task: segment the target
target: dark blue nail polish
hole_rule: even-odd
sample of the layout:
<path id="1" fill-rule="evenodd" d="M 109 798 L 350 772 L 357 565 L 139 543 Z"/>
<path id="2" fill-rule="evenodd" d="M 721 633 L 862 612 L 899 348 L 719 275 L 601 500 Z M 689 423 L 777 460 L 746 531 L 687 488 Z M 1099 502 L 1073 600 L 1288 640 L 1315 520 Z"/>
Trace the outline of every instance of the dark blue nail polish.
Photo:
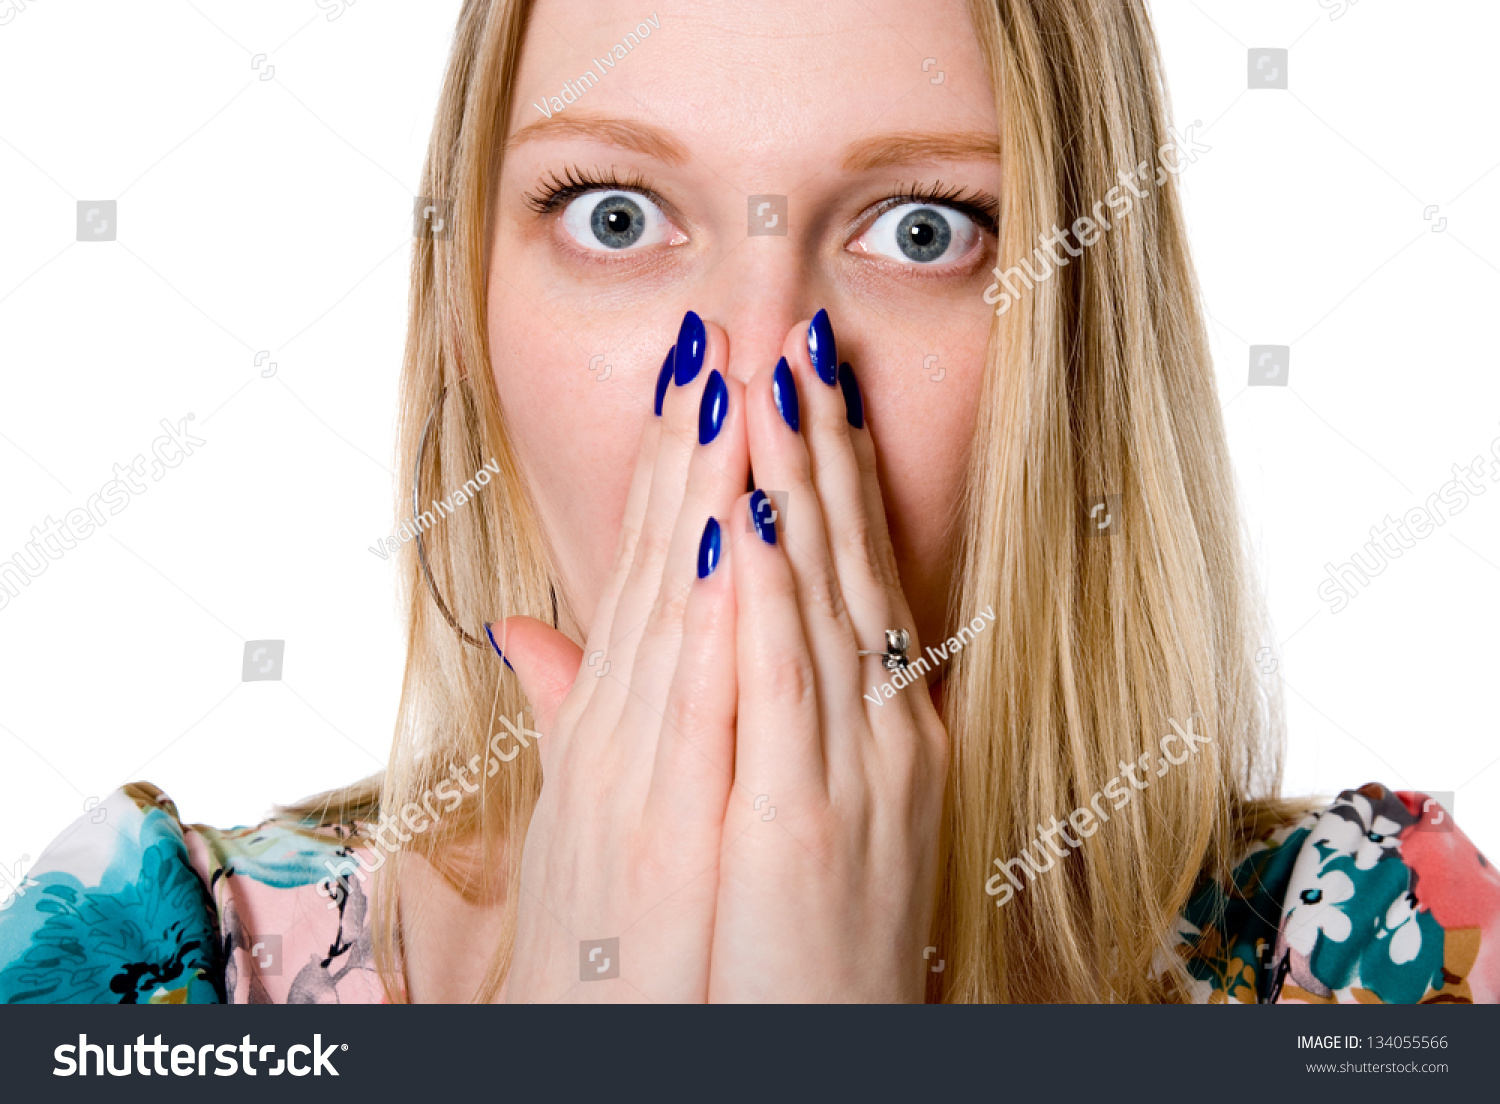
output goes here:
<path id="1" fill-rule="evenodd" d="M 759 536 L 768 544 L 775 545 L 777 541 L 775 522 L 775 509 L 763 489 L 756 489 L 749 500 L 749 510 L 752 522 Z"/>
<path id="2" fill-rule="evenodd" d="M 495 640 L 491 624 L 485 623 L 485 629 L 492 646 L 507 668 L 513 671 L 515 671 L 509 660 L 506 658 Z"/>
<path id="3" fill-rule="evenodd" d="M 700 543 L 697 568 L 698 578 L 705 578 L 713 572 L 719 563 L 721 550 L 721 536 L 719 524 L 715 518 L 710 517 L 705 527 Z"/>
<path id="4" fill-rule="evenodd" d="M 700 407 L 699 432 L 700 445 L 706 445 L 712 442 L 720 431 L 727 415 L 729 398 L 726 384 L 719 371 L 713 370 L 706 384 Z"/>
<path id="5" fill-rule="evenodd" d="M 666 392 L 673 376 L 675 347 L 674 345 L 667 354 L 656 383 L 654 411 L 656 416 L 661 416 Z"/>
<path id="6" fill-rule="evenodd" d="M 836 384 L 838 363 L 834 333 L 826 310 L 820 309 L 814 317 L 809 327 L 807 340 L 810 359 L 813 367 L 820 379 L 831 387 Z"/>
<path id="7" fill-rule="evenodd" d="M 694 311 L 688 311 L 683 320 L 676 345 L 675 364 L 675 384 L 682 387 L 695 379 L 702 367 L 706 348 L 706 330 L 700 317 Z"/>
<path id="8" fill-rule="evenodd" d="M 795 432 L 799 431 L 800 422 L 799 403 L 795 381 L 785 357 L 779 360 L 773 374 L 773 397 L 778 410 L 789 427 Z"/>
<path id="9" fill-rule="evenodd" d="M 846 404 L 846 414 L 849 426 L 860 430 L 864 425 L 863 403 L 858 383 L 849 365 L 846 361 L 839 367 L 838 378 Z"/>

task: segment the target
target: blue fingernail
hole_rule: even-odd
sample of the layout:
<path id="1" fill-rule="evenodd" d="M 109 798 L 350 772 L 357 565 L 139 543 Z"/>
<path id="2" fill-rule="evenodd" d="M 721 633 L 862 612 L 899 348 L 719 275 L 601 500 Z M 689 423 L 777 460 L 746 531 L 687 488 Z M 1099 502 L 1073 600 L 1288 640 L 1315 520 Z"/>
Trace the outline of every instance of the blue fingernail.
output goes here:
<path id="1" fill-rule="evenodd" d="M 707 381 L 700 406 L 699 433 L 700 445 L 706 445 L 713 441 L 720 431 L 727 415 L 729 397 L 726 383 L 718 371 L 714 370 Z"/>
<path id="2" fill-rule="evenodd" d="M 864 420 L 862 398 L 859 386 L 852 370 L 846 361 L 839 367 L 838 378 L 846 404 L 846 414 L 849 425 L 857 429 L 863 428 Z"/>
<path id="3" fill-rule="evenodd" d="M 768 544 L 775 545 L 777 541 L 775 522 L 775 508 L 771 504 L 764 490 L 756 489 L 749 500 L 749 512 L 757 533 Z"/>
<path id="4" fill-rule="evenodd" d="M 715 518 L 710 517 L 705 527 L 700 543 L 697 568 L 698 578 L 705 578 L 713 572 L 719 563 L 721 548 L 721 536 L 719 524 Z"/>
<path id="5" fill-rule="evenodd" d="M 485 623 L 485 629 L 488 637 L 497 654 L 509 669 L 515 671 L 510 662 L 504 655 L 497 643 L 493 634 L 491 623 Z"/>
<path id="6" fill-rule="evenodd" d="M 676 345 L 675 364 L 675 384 L 682 387 L 695 379 L 702 367 L 706 348 L 706 330 L 700 317 L 694 311 L 688 311 L 683 320 Z"/>
<path id="7" fill-rule="evenodd" d="M 665 397 L 668 386 L 671 382 L 674 369 L 674 360 L 675 346 L 673 346 L 667 354 L 656 383 L 654 411 L 656 416 L 661 416 Z"/>
<path id="8" fill-rule="evenodd" d="M 807 342 L 810 359 L 813 367 L 820 379 L 831 387 L 836 384 L 838 367 L 835 338 L 827 312 L 820 309 L 815 316 L 809 326 Z"/>
<path id="9" fill-rule="evenodd" d="M 773 373 L 773 397 L 777 408 L 784 420 L 794 432 L 799 431 L 800 420 L 798 396 L 794 377 L 784 356 L 779 361 Z"/>

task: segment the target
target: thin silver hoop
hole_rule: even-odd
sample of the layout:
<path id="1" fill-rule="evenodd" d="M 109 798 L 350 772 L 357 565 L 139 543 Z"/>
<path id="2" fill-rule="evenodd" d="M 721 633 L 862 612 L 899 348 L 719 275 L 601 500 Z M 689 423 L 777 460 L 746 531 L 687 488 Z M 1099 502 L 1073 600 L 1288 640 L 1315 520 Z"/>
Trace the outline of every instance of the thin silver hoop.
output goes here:
<path id="1" fill-rule="evenodd" d="M 415 537 L 420 564 L 428 589 L 438 609 L 463 642 L 483 650 L 487 645 L 476 636 L 466 631 L 458 622 L 440 593 L 430 569 L 421 532 L 418 527 Z M 447 388 L 445 384 L 440 390 L 426 422 L 420 441 L 413 474 L 413 526 L 421 515 L 420 506 L 421 477 L 426 446 L 433 423 L 444 403 Z M 549 584 L 553 626 L 558 627 L 558 605 L 555 587 Z M 485 630 L 489 645 L 501 659 L 509 665 L 493 636 L 488 623 L 485 623 Z"/>

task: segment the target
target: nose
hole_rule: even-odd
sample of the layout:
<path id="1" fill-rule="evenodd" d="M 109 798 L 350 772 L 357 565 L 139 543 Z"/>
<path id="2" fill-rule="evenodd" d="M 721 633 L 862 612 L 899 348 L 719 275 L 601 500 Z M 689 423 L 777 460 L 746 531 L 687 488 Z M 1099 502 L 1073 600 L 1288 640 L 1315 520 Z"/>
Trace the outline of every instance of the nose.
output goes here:
<path id="1" fill-rule="evenodd" d="M 694 307 L 705 319 L 719 323 L 729 336 L 729 375 L 745 384 L 760 371 L 772 372 L 778 360 L 788 331 L 797 321 L 810 319 L 823 304 L 814 301 L 823 289 L 812 259 L 800 246 L 795 237 L 751 236 L 727 255 L 712 274 L 693 294 Z"/>

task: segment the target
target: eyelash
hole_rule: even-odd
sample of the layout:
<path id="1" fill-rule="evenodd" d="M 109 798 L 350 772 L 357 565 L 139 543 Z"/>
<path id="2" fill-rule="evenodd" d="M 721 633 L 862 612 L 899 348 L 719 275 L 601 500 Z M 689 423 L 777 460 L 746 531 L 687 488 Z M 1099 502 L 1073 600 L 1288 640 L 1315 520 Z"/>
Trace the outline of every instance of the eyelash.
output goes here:
<path id="1" fill-rule="evenodd" d="M 640 193 L 660 206 L 665 202 L 637 173 L 620 179 L 614 172 L 591 173 L 576 166 L 567 166 L 561 177 L 554 171 L 550 171 L 536 193 L 524 193 L 526 204 L 540 216 L 557 210 L 578 196 L 594 191 L 614 190 Z M 995 234 L 998 227 L 998 201 L 984 193 L 944 185 L 938 181 L 929 186 L 914 185 L 898 188 L 897 193 L 881 201 L 875 208 L 876 215 L 906 203 L 926 203 L 953 208 L 970 217 L 983 229 Z"/>
<path id="2" fill-rule="evenodd" d="M 945 188 L 940 180 L 929 186 L 914 185 L 904 188 L 898 188 L 898 192 L 877 204 L 873 212 L 877 215 L 906 203 L 927 204 L 949 207 L 969 216 L 983 229 L 991 233 L 997 232 L 999 208 L 998 201 L 985 193 L 951 186 Z"/>
<path id="3" fill-rule="evenodd" d="M 661 196 L 646 185 L 642 177 L 636 173 L 621 179 L 612 170 L 602 174 L 592 174 L 575 166 L 568 166 L 560 178 L 555 171 L 549 171 L 547 179 L 542 182 L 537 193 L 523 193 L 527 205 L 539 215 L 551 213 L 580 195 L 595 191 L 615 190 L 639 193 L 660 206 L 664 202 Z"/>

